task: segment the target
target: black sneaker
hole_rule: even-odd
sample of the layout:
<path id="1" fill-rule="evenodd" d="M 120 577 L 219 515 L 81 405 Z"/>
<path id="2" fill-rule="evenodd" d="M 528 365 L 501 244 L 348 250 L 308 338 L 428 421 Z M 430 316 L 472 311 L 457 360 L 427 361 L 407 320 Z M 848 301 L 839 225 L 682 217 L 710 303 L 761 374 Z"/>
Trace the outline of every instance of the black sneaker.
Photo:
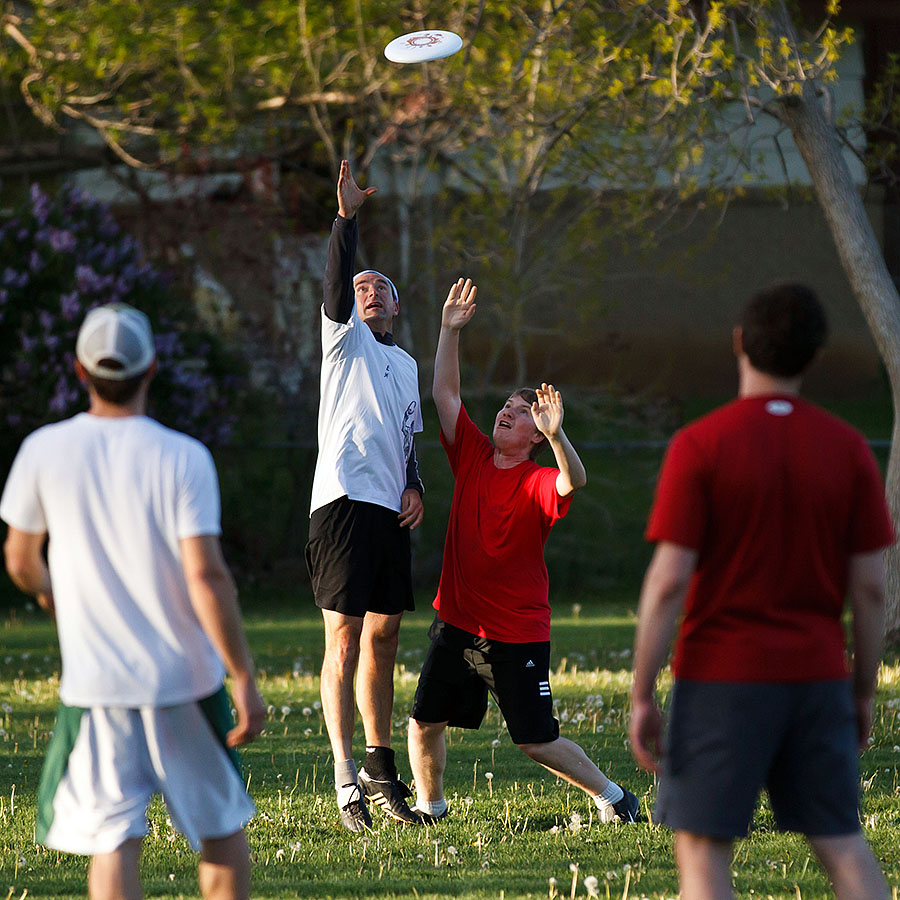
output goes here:
<path id="1" fill-rule="evenodd" d="M 605 821 L 618 821 L 629 824 L 633 824 L 641 821 L 639 798 L 623 787 L 624 796 L 612 806 L 613 815 Z"/>
<path id="2" fill-rule="evenodd" d="M 372 820 L 367 808 L 365 800 L 358 784 L 350 801 L 344 806 L 340 808 L 340 817 L 342 825 L 351 832 L 363 832 L 372 828 Z"/>
<path id="3" fill-rule="evenodd" d="M 362 767 L 358 773 L 359 783 L 367 800 L 376 804 L 389 816 L 397 821 L 409 824 L 424 824 L 421 815 L 414 813 L 409 807 L 406 800 L 413 795 L 411 789 L 397 778 L 383 780 L 371 778 Z"/>
<path id="4" fill-rule="evenodd" d="M 428 813 L 420 809 L 417 805 L 412 805 L 409 810 L 419 817 L 424 825 L 433 825 L 442 820 L 447 818 L 449 810 L 445 809 L 441 814 L 434 814 Z"/>

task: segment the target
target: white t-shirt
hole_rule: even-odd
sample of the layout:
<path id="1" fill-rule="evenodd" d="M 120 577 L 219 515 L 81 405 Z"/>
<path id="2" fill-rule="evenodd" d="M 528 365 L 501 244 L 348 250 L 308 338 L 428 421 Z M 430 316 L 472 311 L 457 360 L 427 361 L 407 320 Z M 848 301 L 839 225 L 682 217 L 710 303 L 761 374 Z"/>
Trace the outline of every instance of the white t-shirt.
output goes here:
<path id="1" fill-rule="evenodd" d="M 22 442 L 0 501 L 0 518 L 19 531 L 35 534 L 49 532 L 49 563 L 62 658 L 61 701 L 76 707 L 172 705 L 208 696 L 220 687 L 226 670 L 198 621 L 189 599 L 179 547 L 180 538 L 220 534 L 220 513 L 217 477 L 212 457 L 203 444 L 143 416 L 108 418 L 85 413 L 39 429 Z"/>
<path id="2" fill-rule="evenodd" d="M 347 324 L 337 323 L 328 318 L 322 307 L 322 340 L 323 352 L 318 423 L 319 450 L 312 490 L 311 513 L 346 494 L 350 499 L 368 502 L 399 512 L 402 493 L 406 486 L 406 465 L 412 449 L 414 433 L 423 430 L 416 361 L 400 347 L 379 343 L 368 326 L 359 319 L 354 309 Z"/>

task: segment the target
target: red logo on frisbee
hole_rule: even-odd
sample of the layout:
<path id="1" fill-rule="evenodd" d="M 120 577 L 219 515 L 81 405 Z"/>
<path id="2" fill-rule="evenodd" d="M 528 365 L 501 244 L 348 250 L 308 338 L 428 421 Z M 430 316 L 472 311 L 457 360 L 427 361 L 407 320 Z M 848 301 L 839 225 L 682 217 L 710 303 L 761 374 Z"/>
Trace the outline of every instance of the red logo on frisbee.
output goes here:
<path id="1" fill-rule="evenodd" d="M 426 47 L 441 43 L 442 39 L 441 35 L 431 34 L 420 34 L 409 38 L 406 42 L 409 46 L 416 47 Z"/>

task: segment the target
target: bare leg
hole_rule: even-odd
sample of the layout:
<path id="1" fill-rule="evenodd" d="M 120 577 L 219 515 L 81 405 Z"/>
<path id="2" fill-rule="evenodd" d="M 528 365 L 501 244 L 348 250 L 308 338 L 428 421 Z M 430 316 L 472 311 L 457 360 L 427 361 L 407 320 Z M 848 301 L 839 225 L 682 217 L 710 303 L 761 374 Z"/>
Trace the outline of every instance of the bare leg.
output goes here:
<path id="1" fill-rule="evenodd" d="M 88 875 L 88 892 L 91 900 L 142 900 L 143 896 L 139 879 L 139 866 L 142 838 L 128 839 L 115 850 L 110 853 L 94 855 L 91 860 Z"/>
<path id="2" fill-rule="evenodd" d="M 422 723 L 410 717 L 409 722 L 408 747 L 410 764 L 415 784 L 417 799 L 434 802 L 444 799 L 443 786 L 443 775 L 446 764 L 446 755 L 445 730 L 448 723 Z"/>
<path id="3" fill-rule="evenodd" d="M 227 837 L 218 839 L 210 839 L 203 841 L 198 876 L 201 894 L 207 900 L 248 900 L 250 887 L 250 856 L 245 832 L 241 830 Z"/>
<path id="4" fill-rule="evenodd" d="M 675 853 L 679 874 L 681 900 L 734 900 L 731 882 L 731 867 L 733 852 L 732 841 L 715 839 L 678 830 L 675 837 Z"/>
<path id="5" fill-rule="evenodd" d="M 808 841 L 827 872 L 833 884 L 837 900 L 887 900 L 889 893 L 888 887 L 875 857 L 861 833 L 848 835 L 825 837 L 808 837 Z"/>
<path id="6" fill-rule="evenodd" d="M 357 704 L 363 721 L 366 743 L 370 746 L 390 747 L 394 689 L 393 680 L 400 624 L 402 614 L 389 615 L 366 613 L 359 641 L 359 663 L 356 690 Z"/>
<path id="7" fill-rule="evenodd" d="M 555 741 L 544 743 L 520 744 L 519 748 L 527 755 L 543 766 L 555 775 L 580 788 L 591 796 L 599 794 L 608 786 L 609 780 L 587 756 L 581 747 L 567 738 L 559 737 Z"/>
<path id="8" fill-rule="evenodd" d="M 359 657 L 360 634 L 363 626 L 363 618 L 348 616 L 329 610 L 322 610 L 325 628 L 325 649 L 321 677 L 321 693 L 323 713 L 334 759 L 338 762 L 352 758 L 352 737 L 355 718 L 355 708 L 353 694 L 353 681 Z"/>

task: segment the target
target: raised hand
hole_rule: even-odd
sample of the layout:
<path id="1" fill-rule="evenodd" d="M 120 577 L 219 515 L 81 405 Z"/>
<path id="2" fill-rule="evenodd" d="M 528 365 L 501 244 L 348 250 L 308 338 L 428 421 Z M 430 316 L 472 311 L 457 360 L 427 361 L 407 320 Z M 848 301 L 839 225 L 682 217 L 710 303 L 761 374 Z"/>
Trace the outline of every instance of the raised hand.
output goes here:
<path id="1" fill-rule="evenodd" d="M 337 185 L 338 213 L 345 218 L 353 218 L 368 196 L 376 192 L 377 188 L 371 187 L 364 190 L 357 185 L 351 171 L 347 160 L 342 160 Z"/>
<path id="2" fill-rule="evenodd" d="M 476 308 L 475 299 L 477 288 L 470 279 L 459 278 L 457 282 L 450 289 L 442 311 L 442 327 L 458 332 L 473 316 Z"/>
<path id="3" fill-rule="evenodd" d="M 537 399 L 532 405 L 532 415 L 536 428 L 549 439 L 560 433 L 563 419 L 563 406 L 560 393 L 556 390 L 552 384 L 542 383 L 541 387 L 536 390 Z"/>

